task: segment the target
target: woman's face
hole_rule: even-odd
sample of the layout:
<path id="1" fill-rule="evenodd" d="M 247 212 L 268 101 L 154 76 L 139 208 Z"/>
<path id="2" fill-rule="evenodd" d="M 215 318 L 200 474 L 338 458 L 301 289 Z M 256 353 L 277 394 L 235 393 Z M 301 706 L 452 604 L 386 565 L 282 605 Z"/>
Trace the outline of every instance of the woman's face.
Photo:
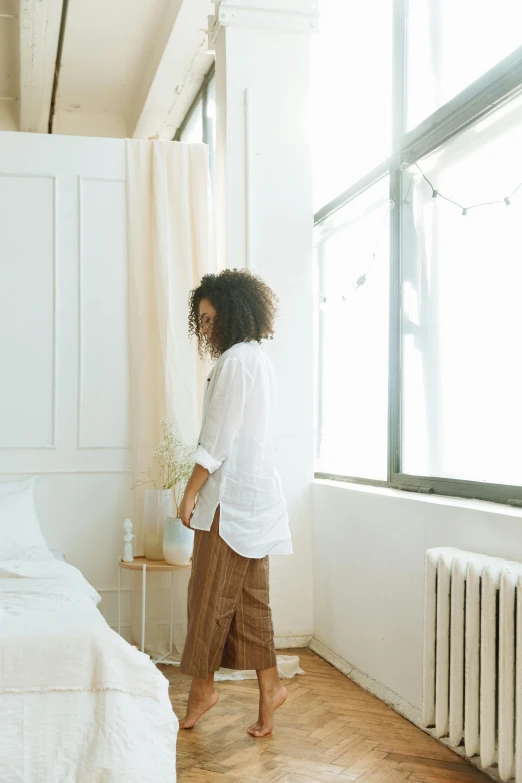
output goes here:
<path id="1" fill-rule="evenodd" d="M 216 315 L 216 310 L 208 299 L 202 299 L 199 305 L 199 315 L 201 334 L 205 337 L 208 342 L 211 342 L 213 328 Z"/>

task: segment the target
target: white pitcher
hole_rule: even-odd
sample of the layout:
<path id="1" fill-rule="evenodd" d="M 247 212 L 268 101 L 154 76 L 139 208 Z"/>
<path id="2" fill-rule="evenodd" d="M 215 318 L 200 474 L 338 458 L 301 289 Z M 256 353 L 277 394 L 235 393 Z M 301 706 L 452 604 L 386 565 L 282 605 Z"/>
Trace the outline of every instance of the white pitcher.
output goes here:
<path id="1" fill-rule="evenodd" d="M 190 562 L 192 555 L 194 543 L 194 531 L 184 526 L 180 519 L 168 516 L 166 520 L 164 532 L 163 545 L 163 555 L 166 562 L 172 565 L 186 565 Z"/>

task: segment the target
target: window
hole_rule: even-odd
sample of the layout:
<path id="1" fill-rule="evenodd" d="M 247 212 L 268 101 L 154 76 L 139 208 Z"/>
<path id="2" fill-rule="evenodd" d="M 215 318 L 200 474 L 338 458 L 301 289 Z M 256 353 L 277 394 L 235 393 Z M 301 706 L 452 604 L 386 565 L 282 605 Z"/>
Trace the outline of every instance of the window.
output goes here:
<path id="1" fill-rule="evenodd" d="M 391 0 L 373 0 L 369 2 L 352 3 L 341 0 L 328 0 L 324 5 L 321 22 L 321 34 L 312 38 L 313 118 L 312 130 L 314 147 L 315 206 L 318 210 L 391 153 L 391 51 L 392 33 Z M 371 47 L 364 31 L 371 31 Z"/>
<path id="2" fill-rule="evenodd" d="M 215 159 L 216 137 L 216 80 L 214 74 L 208 83 L 204 104 L 204 124 L 203 139 L 209 146 L 209 163 L 210 167 L 211 181 L 214 186 L 215 180 Z"/>
<path id="3" fill-rule="evenodd" d="M 188 116 L 181 132 L 180 131 L 179 140 L 183 142 L 203 142 L 203 101 L 200 95 Z"/>
<path id="4" fill-rule="evenodd" d="M 325 11 L 313 55 L 314 80 L 313 131 L 315 179 L 316 365 L 316 475 L 518 504 L 522 502 L 522 361 L 522 309 L 519 304 L 522 278 L 522 170 L 519 153 L 522 142 L 522 48 L 515 48 L 522 21 L 522 6 L 514 0 L 499 0 L 492 14 L 478 14 L 471 0 L 378 0 L 370 11 L 339 0 L 325 0 Z"/>
<path id="5" fill-rule="evenodd" d="M 508 210 L 504 203 L 470 211 L 465 217 L 456 206 L 432 195 L 432 189 L 418 172 L 404 174 L 410 193 L 403 211 L 402 285 L 403 289 L 402 347 L 402 374 L 403 468 L 406 473 L 522 485 L 522 413 L 522 363 L 515 357 L 521 357 L 522 309 L 519 304 L 522 285 L 522 199 L 513 198 Z M 522 139 L 522 101 L 511 102 L 508 113 L 498 112 L 447 143 L 419 163 L 423 172 L 444 192 L 465 205 L 510 193 L 517 184 L 513 178 L 522 177 L 522 167 L 516 166 Z"/>
<path id="6" fill-rule="evenodd" d="M 211 181 L 214 187 L 215 175 L 216 115 L 215 80 L 215 72 L 213 66 L 206 78 L 177 133 L 174 140 L 185 142 L 202 142 L 209 145 L 209 162 Z"/>
<path id="7" fill-rule="evenodd" d="M 362 194 L 352 200 L 320 226 L 316 246 L 319 292 L 321 299 L 319 321 L 321 350 L 319 356 L 321 383 L 320 419 L 317 446 L 318 467 L 336 475 L 357 476 L 385 481 L 387 477 L 388 337 L 389 263 L 389 183 L 387 176 Z"/>
<path id="8" fill-rule="evenodd" d="M 478 6 L 476 0 L 414 0 L 407 3 L 407 28 L 408 96 L 408 128 L 414 127 L 521 45 L 522 7 L 520 0 L 498 0 L 487 10 Z"/>

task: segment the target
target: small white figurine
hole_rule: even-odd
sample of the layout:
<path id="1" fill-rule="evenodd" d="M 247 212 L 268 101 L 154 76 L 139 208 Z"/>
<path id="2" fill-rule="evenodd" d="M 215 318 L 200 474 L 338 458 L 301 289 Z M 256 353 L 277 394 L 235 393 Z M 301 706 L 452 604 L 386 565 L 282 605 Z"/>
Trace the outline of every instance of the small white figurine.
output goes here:
<path id="1" fill-rule="evenodd" d="M 134 562 L 133 553 L 132 539 L 136 537 L 132 533 L 132 523 L 130 519 L 126 519 L 123 524 L 124 534 L 124 547 L 123 562 L 130 563 Z"/>

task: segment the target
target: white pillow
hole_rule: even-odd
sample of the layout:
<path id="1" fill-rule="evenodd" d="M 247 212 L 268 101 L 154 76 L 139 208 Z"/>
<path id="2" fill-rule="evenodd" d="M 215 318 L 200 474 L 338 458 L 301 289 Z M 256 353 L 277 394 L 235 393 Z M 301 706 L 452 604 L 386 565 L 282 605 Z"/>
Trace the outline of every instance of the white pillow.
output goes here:
<path id="1" fill-rule="evenodd" d="M 46 543 L 42 533 L 34 502 L 34 491 L 36 479 L 32 478 L 14 482 L 0 483 L 0 560 L 15 560 L 19 559 L 44 560 L 51 560 L 53 556 Z"/>

